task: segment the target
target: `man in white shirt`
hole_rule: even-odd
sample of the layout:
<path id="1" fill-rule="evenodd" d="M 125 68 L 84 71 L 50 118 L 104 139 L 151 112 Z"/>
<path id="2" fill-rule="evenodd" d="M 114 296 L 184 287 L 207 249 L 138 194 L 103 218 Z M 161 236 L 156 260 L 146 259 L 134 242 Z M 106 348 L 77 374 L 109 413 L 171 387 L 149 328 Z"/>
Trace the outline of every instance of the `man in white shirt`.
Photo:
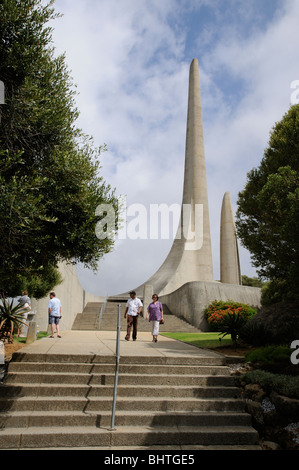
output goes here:
<path id="1" fill-rule="evenodd" d="M 133 332 L 132 337 L 135 342 L 137 338 L 137 333 L 138 315 L 141 313 L 142 309 L 142 303 L 140 299 L 136 297 L 136 292 L 131 290 L 130 295 L 130 299 L 128 299 L 124 316 L 125 319 L 127 316 L 127 334 L 125 338 L 128 342 L 130 340 L 130 336 L 132 327 L 133 327 Z"/>
<path id="2" fill-rule="evenodd" d="M 62 338 L 61 337 L 59 333 L 59 323 L 61 316 L 62 318 L 61 311 L 62 308 L 60 300 L 56 297 L 55 291 L 54 293 L 53 290 L 50 294 L 50 300 L 48 304 L 49 322 L 49 324 L 51 324 L 52 335 L 49 337 L 54 338 L 54 332 L 55 326 L 53 325 L 56 325 L 56 329 L 57 335 L 58 338 Z"/>

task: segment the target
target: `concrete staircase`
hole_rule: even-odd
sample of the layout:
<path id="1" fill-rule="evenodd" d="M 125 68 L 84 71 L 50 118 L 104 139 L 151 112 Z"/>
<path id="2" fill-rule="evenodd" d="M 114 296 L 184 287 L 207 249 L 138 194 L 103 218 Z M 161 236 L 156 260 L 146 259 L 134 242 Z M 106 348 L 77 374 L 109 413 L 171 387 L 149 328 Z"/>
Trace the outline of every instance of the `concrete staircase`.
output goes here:
<path id="1" fill-rule="evenodd" d="M 114 356 L 66 355 L 44 355 L 20 354 L 16 353 L 10 363 L 4 382 L 0 387 L 0 449 L 88 448 L 99 449 L 185 449 L 189 448 L 196 449 L 258 449 L 258 434 L 251 426 L 250 416 L 244 412 L 244 404 L 222 357 L 165 357 L 135 356 L 121 357 L 118 385 L 115 430 L 110 431 L 114 380 L 115 360 Z"/>
<path id="2" fill-rule="evenodd" d="M 118 315 L 118 305 L 121 305 L 121 327 L 122 331 L 126 331 L 126 320 L 124 314 L 127 300 L 114 300 L 108 300 L 104 305 L 103 303 L 91 302 L 87 304 L 82 313 L 77 314 L 71 330 L 87 330 L 116 331 Z M 163 305 L 165 324 L 160 326 L 160 332 L 197 332 L 200 331 L 184 320 L 172 314 L 169 310 L 166 305 Z M 143 315 L 139 315 L 138 326 L 138 331 L 151 332 L 151 324 L 145 320 L 145 316 L 146 312 L 143 311 Z"/>
<path id="3" fill-rule="evenodd" d="M 105 303 L 97 302 L 88 302 L 84 309 L 82 313 L 77 314 L 72 327 L 72 330 L 99 330 L 99 321 L 101 309 Z"/>

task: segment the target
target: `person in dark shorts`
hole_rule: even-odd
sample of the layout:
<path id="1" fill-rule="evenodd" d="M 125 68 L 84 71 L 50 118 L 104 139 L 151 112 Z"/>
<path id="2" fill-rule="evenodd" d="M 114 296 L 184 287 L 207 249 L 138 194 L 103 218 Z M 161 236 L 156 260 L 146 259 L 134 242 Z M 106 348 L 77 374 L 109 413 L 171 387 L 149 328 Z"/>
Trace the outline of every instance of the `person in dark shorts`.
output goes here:
<path id="1" fill-rule="evenodd" d="M 48 304 L 49 322 L 51 326 L 52 335 L 49 337 L 54 338 L 54 333 L 55 327 L 56 325 L 57 338 L 61 338 L 59 330 L 59 322 L 62 316 L 61 313 L 62 308 L 60 300 L 57 298 L 55 292 L 52 291 L 50 294 L 50 300 Z"/>

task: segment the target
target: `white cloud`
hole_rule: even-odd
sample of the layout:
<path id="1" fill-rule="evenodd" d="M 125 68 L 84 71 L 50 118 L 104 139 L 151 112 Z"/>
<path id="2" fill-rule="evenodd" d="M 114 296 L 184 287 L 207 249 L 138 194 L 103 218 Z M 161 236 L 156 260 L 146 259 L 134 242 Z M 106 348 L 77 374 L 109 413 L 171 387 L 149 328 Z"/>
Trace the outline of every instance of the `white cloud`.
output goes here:
<path id="1" fill-rule="evenodd" d="M 299 38 L 297 32 L 299 5 L 296 0 L 272 1 L 279 9 L 269 6 L 269 20 L 257 1 L 252 1 L 250 8 L 238 0 L 227 0 L 225 9 L 222 1 L 183 2 L 176 0 L 90 0 L 83 2 L 76 0 L 56 0 L 56 9 L 66 15 L 55 23 L 54 41 L 58 52 L 66 51 L 66 61 L 72 71 L 79 90 L 78 104 L 81 114 L 79 124 L 86 133 L 94 136 L 97 146 L 107 142 L 109 151 L 102 156 L 103 175 L 106 181 L 116 188 L 118 194 L 126 194 L 129 203 L 180 203 L 182 195 L 189 65 L 194 56 L 199 59 L 202 96 L 206 158 L 215 279 L 219 278 L 219 231 L 221 203 L 225 191 L 230 190 L 235 207 L 239 190 L 243 189 L 248 171 L 259 164 L 272 126 L 288 109 L 291 92 L 290 83 L 299 78 L 298 65 Z M 99 294 L 112 294 L 135 287 L 147 279 L 163 263 L 172 241 L 125 241 L 117 244 L 115 251 L 105 256 L 98 277 L 79 269 L 80 280 L 86 289 Z M 242 273 L 254 275 L 247 251 L 240 248 Z"/>

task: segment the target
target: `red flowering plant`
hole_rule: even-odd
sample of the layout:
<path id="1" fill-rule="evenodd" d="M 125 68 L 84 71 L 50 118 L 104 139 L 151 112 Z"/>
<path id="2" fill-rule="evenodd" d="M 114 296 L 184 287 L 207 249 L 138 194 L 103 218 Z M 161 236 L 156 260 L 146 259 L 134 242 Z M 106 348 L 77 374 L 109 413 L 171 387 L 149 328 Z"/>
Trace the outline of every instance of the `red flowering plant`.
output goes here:
<path id="1" fill-rule="evenodd" d="M 205 316 L 212 331 L 218 331 L 222 337 L 230 334 L 233 341 L 236 345 L 240 329 L 258 312 L 253 308 L 246 304 L 230 301 L 219 301 L 215 300 L 205 309 Z"/>

